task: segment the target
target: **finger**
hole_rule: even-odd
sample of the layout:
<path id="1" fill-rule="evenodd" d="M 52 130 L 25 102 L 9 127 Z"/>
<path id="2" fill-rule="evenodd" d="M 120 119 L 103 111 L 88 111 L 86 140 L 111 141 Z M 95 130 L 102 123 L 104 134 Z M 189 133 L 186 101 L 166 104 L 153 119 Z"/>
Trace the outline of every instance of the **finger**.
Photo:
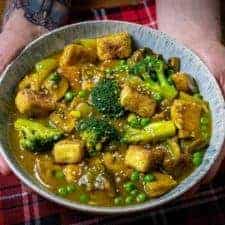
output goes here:
<path id="1" fill-rule="evenodd" d="M 12 35 L 10 31 L 3 31 L 0 35 L 0 44 L 1 42 L 0 50 L 0 72 L 2 72 L 8 63 L 15 57 L 18 52 L 18 51 L 22 49 L 24 45 L 23 40 L 20 38 L 15 39 L 13 35 Z"/>
<path id="2" fill-rule="evenodd" d="M 8 166 L 2 157 L 1 155 L 0 158 L 0 173 L 4 175 L 8 175 L 10 172 L 10 170 Z"/>
<path id="3" fill-rule="evenodd" d="M 225 97 L 225 70 L 224 72 L 219 74 L 217 78 L 218 82 L 220 86 L 224 97 Z"/>

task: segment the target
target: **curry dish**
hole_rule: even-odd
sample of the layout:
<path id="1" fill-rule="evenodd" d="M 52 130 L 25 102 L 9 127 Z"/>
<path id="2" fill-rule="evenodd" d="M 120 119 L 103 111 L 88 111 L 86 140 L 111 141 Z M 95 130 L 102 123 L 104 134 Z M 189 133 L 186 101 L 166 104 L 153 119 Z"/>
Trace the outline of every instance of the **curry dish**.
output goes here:
<path id="1" fill-rule="evenodd" d="M 160 55 L 147 48 L 133 50 L 131 36 L 125 32 L 92 39 L 79 39 L 68 45 L 60 52 L 36 63 L 35 68 L 21 80 L 18 86 L 15 99 L 15 111 L 10 131 L 13 152 L 20 165 L 37 179 L 40 183 L 59 196 L 85 204 L 101 206 L 123 206 L 141 203 L 158 197 L 170 191 L 201 164 L 205 150 L 210 141 L 211 121 L 209 105 L 202 97 L 195 81 L 189 74 L 180 71 L 180 60 L 176 56 L 166 60 Z"/>

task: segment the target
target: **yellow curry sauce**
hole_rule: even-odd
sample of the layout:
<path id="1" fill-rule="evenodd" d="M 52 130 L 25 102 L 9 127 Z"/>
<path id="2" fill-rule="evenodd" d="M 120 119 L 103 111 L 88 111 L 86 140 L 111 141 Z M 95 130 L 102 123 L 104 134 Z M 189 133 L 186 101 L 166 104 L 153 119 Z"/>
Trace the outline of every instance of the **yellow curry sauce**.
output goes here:
<path id="1" fill-rule="evenodd" d="M 180 71 L 180 63 L 179 58 L 173 57 L 167 61 L 160 55 L 147 48 L 132 50 L 131 45 L 131 36 L 125 32 L 94 39 L 84 39 L 78 40 L 66 46 L 62 52 L 36 63 L 34 70 L 19 83 L 15 103 L 15 111 L 10 128 L 10 134 L 13 152 L 20 165 L 37 179 L 42 184 L 56 194 L 84 204 L 107 206 L 120 206 L 141 203 L 165 194 L 177 185 L 197 167 L 201 164 L 205 149 L 210 141 L 211 123 L 210 110 L 207 102 L 202 99 L 195 81 L 191 76 Z"/>

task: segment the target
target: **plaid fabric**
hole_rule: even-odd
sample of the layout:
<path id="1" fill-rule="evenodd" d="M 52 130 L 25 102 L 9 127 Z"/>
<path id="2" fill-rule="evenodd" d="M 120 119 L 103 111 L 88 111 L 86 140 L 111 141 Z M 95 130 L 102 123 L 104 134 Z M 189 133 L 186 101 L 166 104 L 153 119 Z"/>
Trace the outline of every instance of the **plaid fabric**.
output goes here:
<path id="1" fill-rule="evenodd" d="M 225 184 L 224 173 L 222 173 L 209 185 L 201 188 L 196 194 L 184 199 L 179 199 L 169 204 L 157 209 L 124 216 L 117 215 L 109 216 L 99 216 L 82 213 L 78 211 L 67 209 L 48 201 L 36 194 L 26 187 L 13 175 L 5 177 L 0 175 L 0 225 L 23 225 L 87 225 L 127 225 L 125 224 L 159 225 L 225 225 Z M 110 9 L 104 9 L 94 10 L 78 15 L 76 12 L 76 18 L 73 18 L 71 22 L 75 22 L 79 20 L 102 19 L 114 19 L 140 23 L 156 28 L 156 24 L 155 5 L 154 1 L 146 0 L 136 6 Z"/>

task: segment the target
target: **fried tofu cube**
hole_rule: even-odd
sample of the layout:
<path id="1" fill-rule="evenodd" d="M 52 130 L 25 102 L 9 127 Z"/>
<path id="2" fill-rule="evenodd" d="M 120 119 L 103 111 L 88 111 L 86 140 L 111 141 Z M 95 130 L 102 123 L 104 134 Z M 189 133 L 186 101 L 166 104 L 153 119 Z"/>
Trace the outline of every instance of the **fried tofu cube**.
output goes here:
<path id="1" fill-rule="evenodd" d="M 53 85 L 52 81 L 50 79 L 46 79 L 43 85 L 43 87 L 47 90 L 48 90 L 49 95 L 56 101 L 60 100 L 63 97 L 67 90 L 69 86 L 67 79 L 66 79 L 63 77 L 61 77 L 59 83 L 58 81 L 57 85 Z"/>
<path id="2" fill-rule="evenodd" d="M 179 91 L 183 91 L 189 93 L 191 93 L 197 89 L 194 79 L 187 74 L 185 73 L 178 72 L 174 74 L 171 77 L 175 85 L 177 90 Z"/>
<path id="3" fill-rule="evenodd" d="M 187 101 L 179 99 L 175 100 L 171 108 L 171 118 L 174 123 L 179 130 L 178 133 L 179 138 L 186 138 L 191 137 L 195 138 L 199 137 L 200 133 L 200 120 L 201 116 L 202 108 L 200 105 L 195 102 Z"/>
<path id="4" fill-rule="evenodd" d="M 149 96 L 143 94 L 127 86 L 126 86 L 121 90 L 120 101 L 121 105 L 125 107 L 125 109 L 126 109 L 137 114 L 142 117 L 151 117 L 155 112 L 156 107 L 156 103 L 154 99 L 153 99 Z"/>
<path id="5" fill-rule="evenodd" d="M 150 167 L 151 159 L 151 155 L 150 151 L 146 149 L 142 146 L 136 145 L 131 145 L 128 149 L 125 156 L 125 165 L 126 165 L 137 170 L 138 171 L 143 172 L 147 172 Z"/>
<path id="6" fill-rule="evenodd" d="M 164 194 L 170 190 L 175 186 L 177 185 L 177 183 L 173 178 L 172 176 L 165 174 L 157 172 L 156 172 L 154 173 L 153 173 L 156 179 L 156 180 L 152 182 L 148 182 L 144 184 L 145 191 L 148 195 L 150 197 L 156 197 L 160 196 Z"/>
<path id="7" fill-rule="evenodd" d="M 50 112 L 54 110 L 56 106 L 55 101 L 48 96 L 43 93 L 36 92 L 29 89 L 25 89 L 18 92 L 17 95 L 15 99 L 15 103 L 17 108 L 20 113 L 26 114 L 30 116 L 36 116 L 40 117 L 48 115 Z"/>
<path id="8" fill-rule="evenodd" d="M 81 176 L 82 174 L 82 170 L 80 165 L 78 164 L 79 165 L 75 164 L 68 164 L 70 165 L 66 165 L 63 170 L 63 172 L 65 176 L 66 181 L 70 183 L 73 182 L 77 181 Z"/>
<path id="9" fill-rule="evenodd" d="M 79 140 L 63 140 L 59 142 L 58 142 L 54 145 L 53 152 L 54 159 L 56 163 L 78 163 L 82 161 L 84 155 L 84 151 L 85 151 L 83 142 L 82 142 Z"/>
<path id="10" fill-rule="evenodd" d="M 75 44 L 70 44 L 65 47 L 61 56 L 59 62 L 60 67 L 69 66 L 70 66 L 81 63 L 85 63 L 87 62 L 92 63 L 96 62 L 97 58 L 97 55 L 95 50 L 91 48 L 85 47 L 81 45 Z"/>
<path id="11" fill-rule="evenodd" d="M 79 90 L 81 87 L 81 74 L 80 67 L 78 66 L 67 66 L 60 68 L 60 73 L 68 80 L 70 85 L 72 89 L 77 90 Z"/>
<path id="12" fill-rule="evenodd" d="M 64 111 L 57 110 L 59 111 L 55 111 L 50 114 L 49 118 L 51 122 L 52 123 L 58 128 L 62 130 L 67 133 L 71 133 L 74 129 L 76 124 L 76 120 L 71 114 L 70 116 L 70 112 L 66 110 Z"/>
<path id="13" fill-rule="evenodd" d="M 107 60 L 119 58 L 125 58 L 129 57 L 132 51 L 131 44 L 131 38 L 129 34 L 125 32 L 121 32 L 123 33 L 119 33 L 106 36 L 99 38 L 97 38 L 97 54 L 100 60 Z"/>

